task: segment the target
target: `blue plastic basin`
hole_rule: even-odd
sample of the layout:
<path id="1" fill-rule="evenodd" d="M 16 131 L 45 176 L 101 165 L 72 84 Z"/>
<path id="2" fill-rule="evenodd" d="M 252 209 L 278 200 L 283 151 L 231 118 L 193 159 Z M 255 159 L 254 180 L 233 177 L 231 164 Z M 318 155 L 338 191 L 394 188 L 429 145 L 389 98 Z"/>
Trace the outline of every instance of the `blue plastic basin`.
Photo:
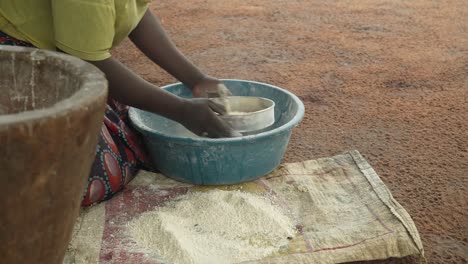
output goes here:
<path id="1" fill-rule="evenodd" d="M 275 112 L 276 123 L 265 131 L 256 134 L 237 138 L 212 139 L 208 138 L 187 137 L 183 134 L 191 134 L 177 123 L 161 116 L 134 108 L 130 109 L 130 118 L 135 128 L 141 132 L 153 163 L 155 167 L 167 176 L 177 180 L 198 185 L 222 185 L 235 184 L 256 179 L 269 173 L 279 166 L 287 147 L 292 130 L 302 120 L 304 113 L 304 105 L 295 95 L 283 89 L 263 83 L 241 80 L 223 80 L 234 95 L 243 96 L 254 96 L 267 98 L 272 100 L 276 103 Z M 168 91 L 182 97 L 191 97 L 191 91 L 182 84 L 178 83 L 162 87 Z"/>

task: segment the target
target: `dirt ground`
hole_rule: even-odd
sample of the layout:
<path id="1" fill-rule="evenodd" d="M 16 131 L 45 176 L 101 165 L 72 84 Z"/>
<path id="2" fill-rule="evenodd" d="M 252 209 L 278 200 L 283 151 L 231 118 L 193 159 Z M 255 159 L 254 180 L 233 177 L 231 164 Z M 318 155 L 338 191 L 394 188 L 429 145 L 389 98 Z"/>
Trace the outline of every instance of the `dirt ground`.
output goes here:
<path id="1" fill-rule="evenodd" d="M 188 57 L 208 73 L 219 78 L 234 78 L 261 81 L 285 88 L 300 96 L 306 107 L 306 115 L 301 125 L 294 131 L 285 160 L 289 162 L 300 161 L 338 154 L 356 148 L 368 159 L 397 199 L 411 214 L 422 236 L 428 263 L 468 263 L 468 2 L 464 0 L 444 1 L 416 0 L 410 1 L 388 0 L 337 1 L 329 0 L 258 0 L 254 1 L 234 0 L 199 0 L 181 1 L 157 0 L 151 4 L 175 42 Z M 115 56 L 148 80 L 158 85 L 171 84 L 175 80 L 145 59 L 129 42 L 125 42 L 115 51 Z M 412 258 L 375 263 L 416 263 Z"/>

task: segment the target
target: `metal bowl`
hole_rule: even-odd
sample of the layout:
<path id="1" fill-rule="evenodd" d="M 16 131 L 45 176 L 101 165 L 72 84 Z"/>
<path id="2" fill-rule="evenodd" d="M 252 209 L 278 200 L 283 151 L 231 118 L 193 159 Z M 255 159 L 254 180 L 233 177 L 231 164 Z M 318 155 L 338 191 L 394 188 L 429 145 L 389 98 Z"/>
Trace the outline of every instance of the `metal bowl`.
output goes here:
<path id="1" fill-rule="evenodd" d="M 213 100 L 226 105 L 229 110 L 229 112 L 225 115 L 219 117 L 224 120 L 235 130 L 242 133 L 253 133 L 266 128 L 274 124 L 275 120 L 274 110 L 275 106 L 275 102 L 269 99 L 260 97 L 242 96 L 232 96 L 227 98 L 213 99 Z"/>

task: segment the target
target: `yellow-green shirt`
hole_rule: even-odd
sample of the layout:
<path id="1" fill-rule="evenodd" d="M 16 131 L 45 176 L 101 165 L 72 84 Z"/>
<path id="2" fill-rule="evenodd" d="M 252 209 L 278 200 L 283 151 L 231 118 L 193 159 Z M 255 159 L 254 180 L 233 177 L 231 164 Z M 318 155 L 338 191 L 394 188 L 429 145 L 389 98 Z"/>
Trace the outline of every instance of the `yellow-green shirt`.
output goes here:
<path id="1" fill-rule="evenodd" d="M 54 50 L 59 49 L 69 54 L 85 60 L 94 61 L 103 60 L 111 56 L 110 50 L 127 37 L 140 21 L 148 7 L 149 0 L 0 0 L 0 30 L 18 39 L 29 42 L 38 48 Z"/>

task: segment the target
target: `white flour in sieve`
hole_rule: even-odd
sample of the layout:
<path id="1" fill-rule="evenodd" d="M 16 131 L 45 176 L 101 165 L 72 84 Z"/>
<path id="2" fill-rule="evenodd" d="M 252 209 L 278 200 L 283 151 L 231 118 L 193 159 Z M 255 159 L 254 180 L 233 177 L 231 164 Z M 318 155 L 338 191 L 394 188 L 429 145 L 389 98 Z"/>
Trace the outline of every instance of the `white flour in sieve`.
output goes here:
<path id="1" fill-rule="evenodd" d="M 170 263 L 204 263 L 235 263 L 264 258 L 276 252 L 297 234 L 293 221 L 286 216 L 268 198 L 239 191 L 229 191 L 213 190 L 206 192 L 195 192 L 185 195 L 163 207 L 143 214 L 128 224 L 129 233 L 136 242 L 138 246 L 144 248 L 149 255 L 158 255 Z"/>

